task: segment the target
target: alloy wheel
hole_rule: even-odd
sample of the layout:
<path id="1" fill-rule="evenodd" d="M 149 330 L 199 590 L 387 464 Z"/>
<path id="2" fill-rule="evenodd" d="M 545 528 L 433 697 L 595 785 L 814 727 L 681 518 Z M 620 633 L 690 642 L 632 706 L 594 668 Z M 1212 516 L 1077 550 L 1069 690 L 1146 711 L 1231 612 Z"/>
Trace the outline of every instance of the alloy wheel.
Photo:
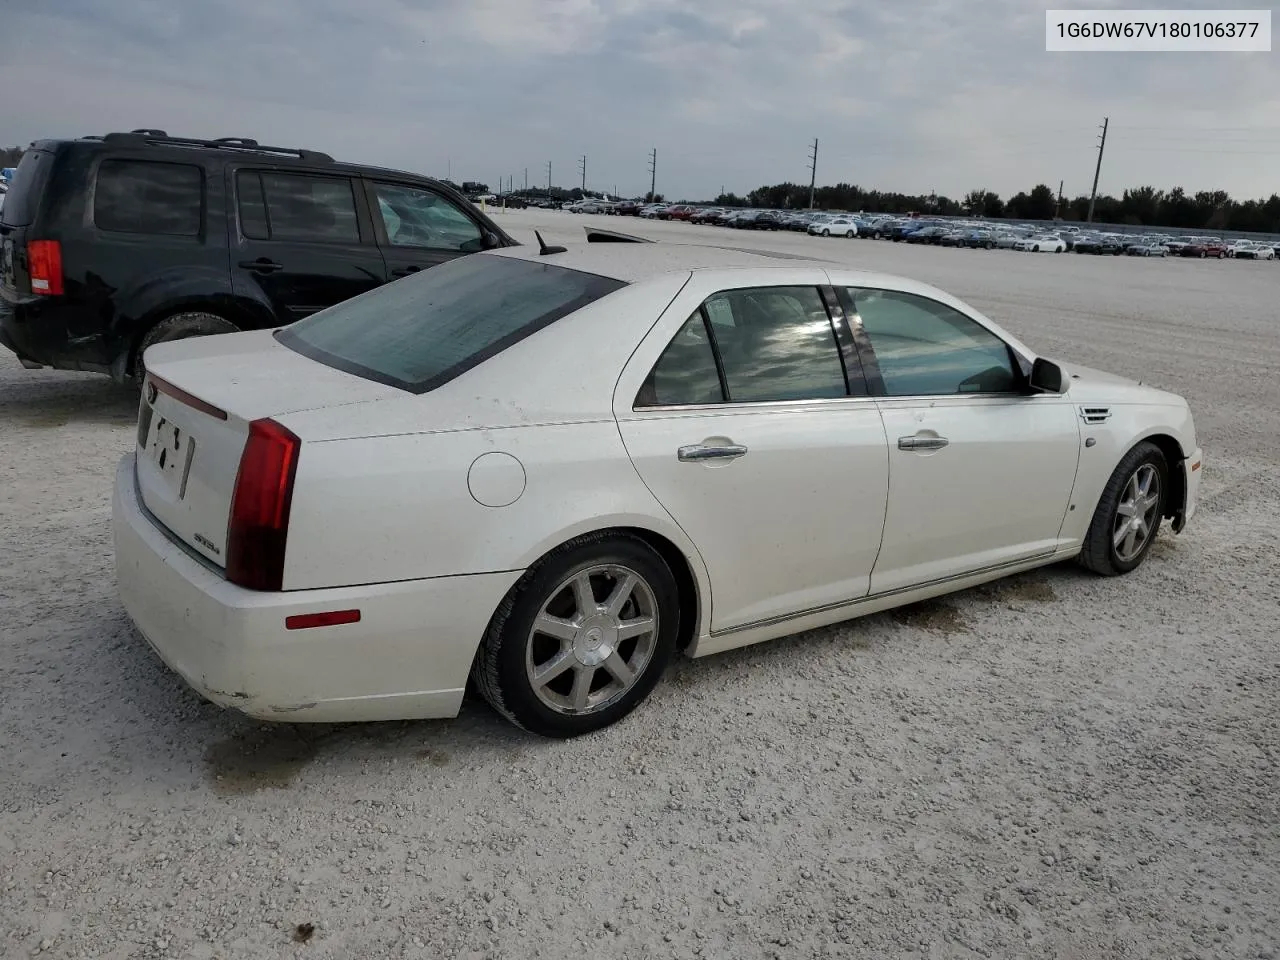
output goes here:
<path id="1" fill-rule="evenodd" d="M 1158 471 L 1151 463 L 1143 463 L 1129 478 L 1117 507 L 1112 533 L 1112 542 L 1118 558 L 1123 562 L 1128 563 L 1140 555 L 1146 546 L 1159 520 L 1160 494 L 1160 480 Z"/>
<path id="2" fill-rule="evenodd" d="M 526 643 L 526 670 L 530 686 L 540 702 L 557 713 L 571 715 L 594 713 L 613 705 L 635 685 L 651 659 L 659 636 L 658 606 L 652 586 L 636 571 L 620 564 L 601 564 L 581 570 L 561 582 L 551 593 L 535 618 Z"/>

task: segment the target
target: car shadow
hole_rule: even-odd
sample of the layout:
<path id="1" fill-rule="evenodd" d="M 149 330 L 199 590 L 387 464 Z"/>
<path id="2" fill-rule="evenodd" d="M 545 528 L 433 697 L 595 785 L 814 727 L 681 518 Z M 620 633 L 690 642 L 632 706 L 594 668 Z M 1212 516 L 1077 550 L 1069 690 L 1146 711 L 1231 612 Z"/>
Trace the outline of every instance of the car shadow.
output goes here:
<path id="1" fill-rule="evenodd" d="M 0 422 L 35 429 L 51 429 L 73 424 L 96 424 L 126 426 L 136 420 L 139 398 L 138 390 L 131 385 L 122 385 L 100 374 L 58 373 L 0 380 Z"/>

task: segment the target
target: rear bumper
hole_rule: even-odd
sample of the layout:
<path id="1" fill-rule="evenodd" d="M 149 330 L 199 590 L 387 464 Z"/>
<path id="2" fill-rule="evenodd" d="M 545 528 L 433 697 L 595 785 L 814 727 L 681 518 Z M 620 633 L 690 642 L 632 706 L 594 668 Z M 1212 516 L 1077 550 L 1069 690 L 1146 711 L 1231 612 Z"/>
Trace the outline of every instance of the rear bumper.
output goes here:
<path id="1" fill-rule="evenodd" d="M 24 296 L 0 285 L 0 343 L 20 358 L 31 363 L 63 369 L 109 372 L 110 357 L 101 336 L 82 337 L 73 342 L 68 332 L 75 327 L 67 321 L 76 308 L 63 297 Z"/>
<path id="2" fill-rule="evenodd" d="M 118 466 L 113 501 L 112 524 L 119 595 L 127 613 L 159 657 L 206 699 L 257 718 L 293 722 L 330 722 L 453 717 L 459 710 L 474 653 L 492 614 L 520 572 L 473 575 L 329 589 L 263 593 L 239 588 L 168 538 L 148 515 L 138 499 L 134 476 L 134 456 L 130 453 Z M 290 631 L 284 624 L 287 616 L 355 608 L 362 614 L 358 623 Z"/>

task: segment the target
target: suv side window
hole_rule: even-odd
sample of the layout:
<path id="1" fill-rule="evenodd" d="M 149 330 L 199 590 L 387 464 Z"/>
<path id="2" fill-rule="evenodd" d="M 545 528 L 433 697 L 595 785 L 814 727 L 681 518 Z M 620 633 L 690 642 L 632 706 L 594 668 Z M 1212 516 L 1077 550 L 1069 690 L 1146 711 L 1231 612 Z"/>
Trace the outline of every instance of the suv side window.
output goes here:
<path id="1" fill-rule="evenodd" d="M 93 195 L 93 221 L 99 229 L 112 232 L 194 237 L 200 234 L 203 205 L 203 175 L 201 167 L 185 164 L 139 160 L 106 159 L 99 165 Z"/>
<path id="2" fill-rule="evenodd" d="M 458 252 L 475 252 L 483 249 L 483 238 L 479 226 L 461 210 L 443 196 L 427 189 L 404 185 L 374 182 L 373 187 L 390 245 L 395 246 L 444 250 Z"/>
<path id="3" fill-rule="evenodd" d="M 637 397 L 637 406 L 677 405 L 724 402 L 759 402 L 847 397 L 849 393 L 834 331 L 822 299 L 816 287 L 774 287 L 742 289 L 717 293 L 705 301 L 666 348 Z"/>
<path id="4" fill-rule="evenodd" d="M 888 396 L 934 396 L 973 393 L 1013 393 L 1022 387 L 1009 346 L 975 321 L 948 306 L 922 296 L 896 291 L 872 289 L 849 289 L 858 317 L 873 349 Z"/>
<path id="5" fill-rule="evenodd" d="M 241 229 L 246 237 L 262 240 L 357 244 L 360 240 L 357 214 L 351 180 L 347 178 L 262 171 L 242 171 L 237 174 L 237 184 Z"/>

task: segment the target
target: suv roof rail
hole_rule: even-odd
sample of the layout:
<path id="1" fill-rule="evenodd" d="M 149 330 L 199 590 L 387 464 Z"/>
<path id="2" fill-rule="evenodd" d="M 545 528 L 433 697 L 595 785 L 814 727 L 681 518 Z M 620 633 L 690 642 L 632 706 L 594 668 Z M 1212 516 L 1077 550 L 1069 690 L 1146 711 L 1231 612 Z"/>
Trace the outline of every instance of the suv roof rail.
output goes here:
<path id="1" fill-rule="evenodd" d="M 251 138 L 227 137 L 209 140 L 196 138 L 171 137 L 164 130 L 141 128 L 126 132 L 113 132 L 101 137 L 104 142 L 140 146 L 171 146 L 216 149 L 251 152 L 293 157 L 307 161 L 324 163 L 333 162 L 333 158 L 326 153 L 299 148 L 266 146 Z M 100 139 L 94 136 L 86 139 Z"/>

